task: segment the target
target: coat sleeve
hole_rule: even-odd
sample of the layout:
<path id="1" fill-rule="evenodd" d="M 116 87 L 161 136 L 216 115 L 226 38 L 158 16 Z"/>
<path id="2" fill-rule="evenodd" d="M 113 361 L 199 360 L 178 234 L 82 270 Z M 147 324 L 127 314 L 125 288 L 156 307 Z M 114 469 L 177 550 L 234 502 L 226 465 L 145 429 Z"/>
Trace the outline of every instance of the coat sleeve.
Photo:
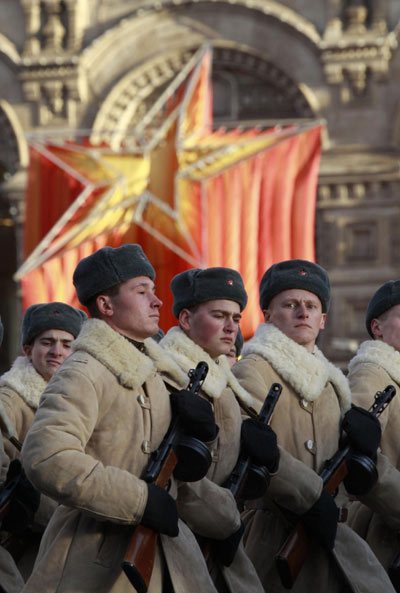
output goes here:
<path id="1" fill-rule="evenodd" d="M 388 374 L 376 365 L 371 363 L 364 363 L 360 368 L 350 372 L 348 378 L 351 391 L 353 404 L 360 406 L 366 409 L 370 408 L 374 401 L 375 394 L 379 391 L 384 390 L 388 385 L 392 383 Z M 390 411 L 390 404 L 385 411 L 380 415 L 379 419 L 383 433 L 385 429 Z M 400 397 L 399 393 L 394 397 Z"/>
<path id="2" fill-rule="evenodd" d="M 368 494 L 360 498 L 361 502 L 380 515 L 390 528 L 400 530 L 400 473 L 390 461 L 388 457 L 381 452 L 378 452 L 377 466 L 379 476 L 378 481 Z M 352 391 L 353 403 L 368 409 L 372 403 L 376 392 L 382 390 L 391 383 L 389 375 L 380 367 L 374 364 L 365 363 L 349 375 L 349 380 Z M 385 431 L 389 430 L 388 422 L 390 414 L 394 412 L 392 407 L 398 403 L 394 400 L 381 415 L 379 419 L 381 424 L 383 438 L 385 435 Z M 395 398 L 400 396 L 397 392 Z"/>
<path id="3" fill-rule="evenodd" d="M 235 500 L 233 496 L 229 490 L 218 485 L 206 478 L 204 478 L 198 482 L 186 483 L 180 483 L 178 487 L 178 492 L 177 503 L 179 515 L 189 526 L 195 533 L 205 537 L 221 540 L 226 538 L 239 529 L 240 525 L 240 514 L 237 508 Z"/>
<path id="4" fill-rule="evenodd" d="M 62 504 L 73 507 L 100 520 L 107 520 L 123 524 L 135 524 L 140 522 L 147 500 L 147 484 L 129 472 L 118 467 L 105 465 L 98 459 L 86 453 L 86 446 L 95 429 L 99 411 L 99 403 L 94 382 L 77 368 L 76 364 L 71 364 L 58 371 L 50 381 L 43 395 L 33 423 L 25 440 L 21 455 L 24 467 L 28 477 L 39 490 Z"/>
<path id="5" fill-rule="evenodd" d="M 309 510 L 318 499 L 321 494 L 323 486 L 322 480 L 317 473 L 308 467 L 280 446 L 280 459 L 278 471 L 272 478 L 266 494 L 267 498 L 296 514 L 302 514 Z M 272 377 L 268 385 L 265 378 L 258 369 L 259 361 L 250 357 L 238 361 L 231 369 L 242 386 L 254 397 L 256 410 L 259 411 L 269 390 L 271 385 L 274 381 Z"/>

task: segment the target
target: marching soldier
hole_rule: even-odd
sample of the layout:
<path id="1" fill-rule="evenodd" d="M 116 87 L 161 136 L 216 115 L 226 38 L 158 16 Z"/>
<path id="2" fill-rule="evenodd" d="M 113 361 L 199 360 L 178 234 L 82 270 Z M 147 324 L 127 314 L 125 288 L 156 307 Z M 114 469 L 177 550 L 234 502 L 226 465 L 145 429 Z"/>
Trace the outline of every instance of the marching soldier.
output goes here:
<path id="1" fill-rule="evenodd" d="M 349 440 L 357 450 L 373 457 L 380 439 L 379 422 L 371 415 L 351 409 L 351 393 L 345 376 L 326 359 L 316 345 L 318 334 L 324 327 L 330 299 L 330 285 L 326 271 L 317 264 L 302 260 L 290 260 L 275 264 L 266 271 L 260 283 L 260 304 L 265 320 L 258 328 L 254 336 L 244 347 L 242 357 L 231 369 L 244 388 L 254 396 L 259 408 L 268 388 L 273 382 L 281 382 L 283 389 L 270 423 L 277 436 L 279 445 L 286 454 L 284 463 L 282 458 L 278 474 L 273 477 L 264 497 L 256 502 L 242 517 L 246 525 L 245 548 L 257 571 L 266 591 L 284 591 L 277 572 L 274 557 L 291 528 L 293 515 L 301 520 L 312 541 L 307 559 L 292 590 L 307 593 L 314 589 L 327 592 L 355 590 L 386 593 L 392 590 L 386 574 L 364 541 L 343 524 L 338 524 L 338 510 L 333 497 L 325 491 L 319 473 L 324 463 L 338 450 L 341 426 L 346 429 Z"/>
<path id="2" fill-rule="evenodd" d="M 190 487 L 172 480 L 169 491 L 140 479 L 152 453 L 160 444 L 171 422 L 170 396 L 158 372 L 155 359 L 157 352 L 167 355 L 152 338 L 158 331 L 159 310 L 162 304 L 155 294 L 155 271 L 139 245 L 128 244 L 118 248 L 105 247 L 79 262 L 74 274 L 74 282 L 80 302 L 88 308 L 90 315 L 73 347 L 73 353 L 49 382 L 22 451 L 25 470 L 34 485 L 60 503 L 46 530 L 34 570 L 24 589 L 25 593 L 54 593 L 60 589 L 77 593 L 130 593 L 133 588 L 120 566 L 135 525 L 141 523 L 160 534 L 155 563 L 148 591 L 158 593 L 170 591 L 190 593 L 216 593 L 202 555 L 186 522 L 206 536 L 226 538 L 239 529 L 240 519 L 232 496 L 210 482 L 201 480 Z M 197 396 L 192 398 L 190 409 L 179 409 L 180 422 L 188 433 L 206 442 L 214 440 L 217 430 L 210 404 Z M 203 504 L 202 491 L 206 486 L 207 505 Z"/>
<path id="3" fill-rule="evenodd" d="M 390 384 L 396 388 L 397 395 L 380 417 L 382 430 L 381 453 L 378 457 L 379 483 L 361 500 L 365 503 L 353 502 L 350 509 L 350 523 L 359 534 L 364 537 L 380 561 L 392 577 L 398 591 L 400 590 L 400 562 L 391 563 L 400 552 L 398 535 L 400 528 L 399 494 L 400 490 L 400 463 L 398 433 L 400 412 L 400 280 L 387 282 L 376 291 L 369 303 L 366 314 L 366 327 L 371 339 L 362 343 L 356 355 L 349 363 L 349 380 L 354 402 L 366 408 L 370 406 L 375 392 L 380 391 Z"/>
<path id="4" fill-rule="evenodd" d="M 226 356 L 235 345 L 242 311 L 247 304 L 247 296 L 242 278 L 238 272 L 228 268 L 217 267 L 205 269 L 191 269 L 175 276 L 171 283 L 174 300 L 173 311 L 179 325 L 170 329 L 160 343 L 178 364 L 178 368 L 168 368 L 161 374 L 172 390 L 184 387 L 186 373 L 202 359 L 209 364 L 209 372 L 202 388 L 202 395 L 213 403 L 215 419 L 219 427 L 219 435 L 212 449 L 213 463 L 207 475 L 209 479 L 221 485 L 225 483 L 234 467 L 239 454 L 242 421 L 241 408 L 247 409 L 253 402 L 251 395 L 242 388 L 232 373 Z M 214 554 L 219 563 L 222 574 L 213 575 L 219 588 L 224 591 L 226 586 L 233 593 L 254 593 L 262 591 L 262 586 L 241 544 L 242 528 L 226 541 L 212 546 Z M 256 421 L 248 419 L 243 433 L 247 438 L 245 445 L 251 446 L 252 437 L 263 444 L 264 454 L 259 463 L 267 466 L 271 472 L 277 471 L 279 456 L 275 434 L 267 427 L 258 428 Z M 220 582 L 222 578 L 226 582 L 225 586 Z"/>
<path id="5" fill-rule="evenodd" d="M 40 397 L 51 377 L 70 354 L 72 341 L 76 338 L 86 316 L 84 312 L 61 302 L 53 302 L 33 305 L 27 309 L 23 319 L 22 330 L 22 347 L 25 355 L 17 357 L 11 369 L 0 377 L 0 426 L 6 457 L 3 475 L 3 482 L 11 461 L 19 459 L 19 452 L 39 404 Z M 40 505 L 37 509 L 37 493 L 24 481 L 26 488 L 24 499 L 24 509 L 31 507 L 25 516 L 19 508 L 9 513 L 3 522 L 3 530 L 13 533 L 16 542 L 15 534 L 24 534 L 19 540 L 18 551 L 18 566 L 24 579 L 30 575 L 37 554 L 41 535 L 56 506 L 55 502 L 45 496 L 41 497 Z M 29 524 L 23 525 L 24 521 L 32 521 L 34 516 L 33 530 L 27 530 Z M 10 471 L 16 473 L 18 469 L 18 463 L 14 463 Z"/>

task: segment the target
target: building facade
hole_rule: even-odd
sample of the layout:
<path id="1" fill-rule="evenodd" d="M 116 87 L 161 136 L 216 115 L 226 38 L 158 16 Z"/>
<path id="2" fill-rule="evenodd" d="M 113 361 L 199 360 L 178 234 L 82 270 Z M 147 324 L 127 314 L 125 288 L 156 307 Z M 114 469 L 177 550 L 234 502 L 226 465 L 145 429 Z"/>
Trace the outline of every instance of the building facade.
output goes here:
<path id="1" fill-rule="evenodd" d="M 17 352 L 20 315 L 17 286 L 11 278 L 22 259 L 21 225 L 24 219 L 24 193 L 27 182 L 28 142 L 29 134 L 49 134 L 59 130 L 91 130 L 103 135 L 116 130 L 122 135 L 143 117 L 152 102 L 200 46 L 207 42 L 213 45 L 214 122 L 219 125 L 244 126 L 314 118 L 325 120 L 322 161 L 319 179 L 316 228 L 317 261 L 329 270 L 333 288 L 333 306 L 320 344 L 328 356 L 343 366 L 365 337 L 364 314 L 367 302 L 379 284 L 400 276 L 400 239 L 396 236 L 400 220 L 400 47 L 400 2 L 394 0 L 193 0 L 0 0 L 0 252 L 1 314 L 5 322 L 5 344 L 0 355 L 0 367 L 5 369 Z"/>

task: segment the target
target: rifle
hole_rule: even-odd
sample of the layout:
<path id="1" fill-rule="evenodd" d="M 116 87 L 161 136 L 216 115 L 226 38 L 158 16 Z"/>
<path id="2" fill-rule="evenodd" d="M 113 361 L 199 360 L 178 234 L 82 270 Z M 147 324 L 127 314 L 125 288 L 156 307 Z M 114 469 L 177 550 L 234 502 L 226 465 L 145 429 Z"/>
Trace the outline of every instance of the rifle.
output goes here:
<path id="1" fill-rule="evenodd" d="M 182 435 L 180 428 L 179 417 L 174 417 L 168 431 L 158 449 L 151 454 L 150 460 L 142 477 L 147 483 L 153 483 L 163 488 L 167 488 L 173 472 L 176 478 L 188 481 L 195 481 L 201 479 L 207 472 L 211 463 L 211 455 L 209 450 L 203 442 L 193 437 Z M 158 537 L 158 533 L 141 524 L 136 526 L 127 548 L 124 560 L 121 565 L 130 582 L 138 593 L 146 593 L 152 573 Z M 191 369 L 188 374 L 190 379 L 187 389 L 196 395 L 199 391 L 208 373 L 208 366 L 206 362 L 200 361 L 195 369 Z"/>
<path id="2" fill-rule="evenodd" d="M 239 505 L 241 505 L 243 501 L 258 498 L 263 494 L 268 485 L 270 480 L 270 476 L 266 467 L 253 463 L 247 454 L 241 453 L 235 467 L 230 476 L 227 486 L 232 493 Z M 276 404 L 280 396 L 282 389 L 282 385 L 278 383 L 273 383 L 265 399 L 259 414 L 257 416 L 258 420 L 267 425 L 270 420 Z"/>
<path id="3" fill-rule="evenodd" d="M 231 491 L 237 503 L 239 510 L 243 510 L 243 504 L 245 500 L 249 500 L 261 497 L 268 485 L 270 480 L 270 476 L 267 467 L 252 463 L 250 456 L 243 452 L 239 456 L 238 460 L 225 486 Z M 253 417 L 257 417 L 263 424 L 267 425 L 270 420 L 276 404 L 280 396 L 282 389 L 282 385 L 278 383 L 273 382 L 258 415 L 253 408 L 245 407 L 246 411 Z M 198 540 L 210 574 L 213 572 L 215 564 L 209 539 L 197 535 Z"/>
<path id="4" fill-rule="evenodd" d="M 353 483 L 358 484 L 358 492 L 353 492 L 357 494 L 366 493 L 374 484 L 378 478 L 378 473 L 375 465 L 369 457 L 353 453 L 350 443 L 344 442 L 332 458 L 326 461 L 320 475 L 322 479 L 324 489 L 334 496 L 340 483 L 353 471 L 356 475 Z M 304 527 L 300 521 L 288 536 L 275 557 L 277 568 L 283 587 L 291 589 L 306 559 L 309 547 L 309 539 Z M 378 391 L 375 395 L 374 401 L 369 410 L 377 419 L 390 403 L 396 392 L 394 386 L 389 385 L 382 392 Z"/>

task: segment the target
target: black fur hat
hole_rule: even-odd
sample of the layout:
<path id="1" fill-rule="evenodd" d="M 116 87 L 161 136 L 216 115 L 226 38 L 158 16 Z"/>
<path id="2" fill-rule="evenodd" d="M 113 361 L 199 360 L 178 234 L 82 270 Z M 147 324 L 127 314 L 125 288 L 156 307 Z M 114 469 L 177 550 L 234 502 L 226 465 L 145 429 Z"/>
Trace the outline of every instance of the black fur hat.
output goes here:
<path id="1" fill-rule="evenodd" d="M 201 269 L 194 268 L 176 275 L 171 282 L 171 289 L 174 297 L 173 308 L 173 313 L 177 319 L 182 308 L 188 308 L 207 301 L 219 299 L 229 300 L 239 303 L 241 312 L 247 304 L 247 295 L 241 275 L 235 270 L 224 267 L 211 267 L 213 268 Z"/>
<path id="2" fill-rule="evenodd" d="M 395 305 L 400 304 L 400 280 L 395 281 L 391 280 L 381 286 L 372 297 L 368 305 L 366 315 L 366 327 L 368 332 L 373 339 L 375 339 L 370 327 L 373 319 L 378 317 Z"/>
<path id="3" fill-rule="evenodd" d="M 83 305 L 87 305 L 91 298 L 112 287 L 122 283 L 132 278 L 140 276 L 146 276 L 154 280 L 155 278 L 155 272 L 141 246 L 137 244 L 125 244 L 118 248 L 114 248 L 107 246 L 102 248 L 79 262 L 74 272 L 73 281 L 77 294 L 79 300 Z"/>
<path id="4" fill-rule="evenodd" d="M 282 292 L 289 289 L 302 289 L 313 293 L 320 299 L 322 306 L 322 312 L 326 313 L 329 309 L 330 299 L 330 283 L 327 272 L 320 265 L 306 260 L 295 259 L 280 262 L 272 265 L 264 274 L 261 280 L 259 292 L 260 300 L 260 306 L 262 310 L 267 309 L 269 304 L 273 297 Z"/>
<path id="5" fill-rule="evenodd" d="M 80 331 L 82 324 L 87 318 L 86 312 L 61 302 L 51 302 L 31 305 L 26 311 L 23 319 L 22 328 L 22 346 L 32 344 L 36 336 L 49 329 L 59 329 L 70 333 L 76 338 Z"/>

